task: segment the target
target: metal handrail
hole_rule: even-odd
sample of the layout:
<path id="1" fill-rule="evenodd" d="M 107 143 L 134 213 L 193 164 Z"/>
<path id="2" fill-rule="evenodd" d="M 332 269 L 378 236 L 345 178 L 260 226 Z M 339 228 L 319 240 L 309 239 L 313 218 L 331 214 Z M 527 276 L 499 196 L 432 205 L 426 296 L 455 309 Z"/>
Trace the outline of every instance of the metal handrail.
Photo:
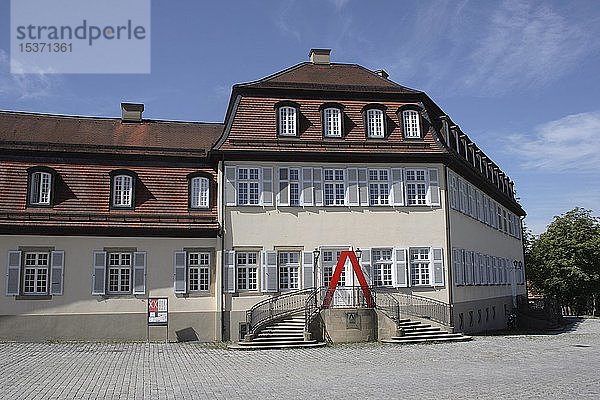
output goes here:
<path id="1" fill-rule="evenodd" d="M 264 300 L 256 304 L 246 312 L 247 334 L 252 335 L 269 322 L 300 311 L 305 308 L 306 298 L 315 290 L 312 288 L 295 291 L 274 296 Z"/>
<path id="2" fill-rule="evenodd" d="M 390 318 L 397 323 L 400 321 L 400 304 L 398 300 L 392 295 L 385 292 L 381 292 L 373 291 L 372 293 L 374 294 L 376 307 Z"/>
<path id="3" fill-rule="evenodd" d="M 307 298 L 305 302 L 304 312 L 305 322 L 305 326 L 304 331 L 309 333 L 309 328 L 310 324 L 314 318 L 319 312 L 321 308 L 323 296 L 327 289 L 327 287 L 318 287 L 320 288 L 313 289 L 313 291 Z"/>
<path id="4" fill-rule="evenodd" d="M 400 315 L 410 315 L 431 320 L 447 326 L 453 326 L 452 305 L 441 301 L 412 294 L 398 293 L 396 295 L 399 302 Z"/>

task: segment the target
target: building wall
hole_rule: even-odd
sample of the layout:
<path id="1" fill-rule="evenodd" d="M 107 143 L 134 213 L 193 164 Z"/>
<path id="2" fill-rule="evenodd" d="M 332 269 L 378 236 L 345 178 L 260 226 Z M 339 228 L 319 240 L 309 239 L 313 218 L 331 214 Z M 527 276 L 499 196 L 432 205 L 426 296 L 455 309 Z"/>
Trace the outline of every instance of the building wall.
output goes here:
<path id="1" fill-rule="evenodd" d="M 200 341 L 221 340 L 221 315 L 216 299 L 220 295 L 221 281 L 220 269 L 221 261 L 216 239 L 174 238 L 95 237 L 65 237 L 5 235 L 0 237 L 0 255 L 5 261 L 9 250 L 17 250 L 21 247 L 51 247 L 65 252 L 63 295 L 47 296 L 43 299 L 34 299 L 32 295 L 23 300 L 13 296 L 6 296 L 6 280 L 0 280 L 0 340 L 52 340 L 57 339 L 80 340 L 147 340 L 147 297 L 168 297 L 169 313 L 168 340 L 176 340 L 178 331 L 191 327 Z M 112 295 L 100 296 L 91 294 L 93 251 L 106 248 L 131 248 L 146 252 L 146 292 L 142 295 Z M 212 250 L 210 289 L 208 293 L 184 295 L 174 293 L 174 252 L 186 248 Z M 151 328 L 150 338 L 164 340 L 164 328 Z"/>

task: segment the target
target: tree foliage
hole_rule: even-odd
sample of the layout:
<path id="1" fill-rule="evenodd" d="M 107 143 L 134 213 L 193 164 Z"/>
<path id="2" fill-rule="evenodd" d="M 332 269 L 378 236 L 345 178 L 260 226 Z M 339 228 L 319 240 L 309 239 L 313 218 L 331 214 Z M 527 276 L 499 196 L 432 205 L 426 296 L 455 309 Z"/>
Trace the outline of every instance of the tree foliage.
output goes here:
<path id="1" fill-rule="evenodd" d="M 538 237 L 534 237 L 530 232 L 524 232 L 524 241 L 528 276 L 533 290 L 541 294 L 556 297 L 562 304 L 572 306 L 580 311 L 584 311 L 591 298 L 599 297 L 600 291 L 600 219 L 591 215 L 593 211 L 580 208 L 576 208 L 564 214 L 556 217 L 545 232 Z"/>

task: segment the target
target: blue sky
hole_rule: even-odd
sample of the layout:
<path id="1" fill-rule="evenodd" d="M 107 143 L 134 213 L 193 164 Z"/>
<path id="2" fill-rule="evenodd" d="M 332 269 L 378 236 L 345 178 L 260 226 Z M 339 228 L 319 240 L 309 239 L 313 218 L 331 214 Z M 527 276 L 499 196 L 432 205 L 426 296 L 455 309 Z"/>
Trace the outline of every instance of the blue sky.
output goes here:
<path id="1" fill-rule="evenodd" d="M 152 1 L 151 74 L 9 74 L 9 0 L 0 0 L 0 109 L 93 116 L 120 116 L 120 101 L 144 102 L 146 106 L 145 118 L 177 120 L 223 121 L 232 84 L 258 79 L 307 59 L 309 48 L 332 48 L 332 61 L 360 64 L 371 69 L 385 69 L 394 81 L 426 92 L 515 181 L 518 195 L 528 215 L 526 222 L 536 233 L 541 233 L 554 216 L 578 206 L 600 212 L 600 39 L 600 8 L 597 0 L 557 1 L 363 1 L 356 0 L 238 1 Z"/>

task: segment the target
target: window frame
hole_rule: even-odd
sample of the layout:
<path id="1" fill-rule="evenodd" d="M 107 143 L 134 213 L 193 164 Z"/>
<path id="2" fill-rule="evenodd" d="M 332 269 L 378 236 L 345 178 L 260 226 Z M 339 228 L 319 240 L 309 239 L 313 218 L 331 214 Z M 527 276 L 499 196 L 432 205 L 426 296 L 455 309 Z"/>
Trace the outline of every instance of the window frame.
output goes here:
<path id="1" fill-rule="evenodd" d="M 368 139 L 385 139 L 387 134 L 386 129 L 386 119 L 387 115 L 385 109 L 379 106 L 374 106 L 372 105 L 364 109 L 364 115 L 365 127 L 366 135 Z M 370 117 L 376 112 L 380 113 L 381 117 L 381 134 L 377 135 L 374 134 L 375 123 L 376 121 L 373 122 L 373 130 L 371 127 L 371 122 Z"/>
<path id="2" fill-rule="evenodd" d="M 404 108 L 400 113 L 402 121 L 403 136 L 407 139 L 420 139 L 423 137 L 422 122 L 421 112 L 414 108 Z M 412 124 L 416 124 L 416 126 L 411 126 Z M 416 134 L 412 133 L 416 130 Z M 409 130 L 411 133 L 409 136 Z"/>
<path id="3" fill-rule="evenodd" d="M 346 168 L 323 168 L 323 206 L 330 207 L 341 207 L 346 205 Z M 329 205 L 327 199 L 328 194 L 327 193 L 329 187 L 332 192 L 330 196 L 333 196 L 333 202 Z M 332 175 L 333 179 L 327 179 L 328 171 L 332 171 Z M 341 170 L 341 178 L 340 180 L 338 174 Z M 342 189 L 340 193 L 340 184 Z M 341 192 L 342 196 L 339 196 Z"/>
<path id="4" fill-rule="evenodd" d="M 35 166 L 37 167 L 32 167 L 27 170 L 27 195 L 26 201 L 27 207 L 34 208 L 51 208 L 54 204 L 55 190 L 56 184 L 55 186 L 56 179 L 58 175 L 56 171 L 51 168 L 42 166 Z M 34 193 L 34 188 L 33 179 L 38 173 L 41 176 L 49 176 L 49 181 L 46 186 L 48 191 L 47 195 L 48 199 L 46 202 L 32 201 Z M 37 195 L 38 201 L 41 196 L 41 178 L 38 186 Z"/>
<path id="5" fill-rule="evenodd" d="M 211 251 L 206 251 L 186 250 L 186 266 L 187 280 L 186 285 L 187 293 L 193 294 L 194 293 L 206 293 L 210 292 L 211 282 Z M 198 269 L 197 284 L 197 288 L 192 288 L 192 269 Z M 206 289 L 200 288 L 201 282 L 202 270 L 205 270 L 206 278 Z M 191 260 L 192 256 L 198 256 L 198 264 L 192 264 Z M 200 263 L 202 256 L 206 256 L 206 263 Z"/>
<path id="6" fill-rule="evenodd" d="M 137 182 L 138 178 L 135 172 L 128 170 L 115 170 L 110 172 L 110 198 L 109 202 L 111 210 L 134 210 L 136 203 L 136 194 Z M 115 204 L 116 188 L 117 179 L 121 177 L 126 177 L 130 179 L 131 185 L 129 189 L 130 193 L 130 204 L 128 205 Z"/>
<path id="7" fill-rule="evenodd" d="M 391 197 L 391 188 L 392 182 L 391 177 L 391 173 L 388 169 L 376 168 L 367 170 L 368 187 L 368 191 L 369 207 L 392 206 Z M 373 188 L 376 187 L 377 191 L 376 195 L 377 203 L 373 202 Z M 387 196 L 386 200 L 382 193 L 382 187 L 385 187 L 387 192 Z M 382 174 L 384 171 L 387 176 L 387 179 L 382 179 Z M 376 174 L 376 178 L 372 178 L 372 171 Z M 383 202 L 384 198 L 387 202 Z"/>
<path id="8" fill-rule="evenodd" d="M 288 291 L 296 290 L 300 289 L 301 285 L 301 256 L 300 251 L 296 250 L 281 250 L 277 252 L 278 282 L 279 290 L 283 292 Z M 284 269 L 287 270 L 287 287 L 283 287 L 283 281 Z M 292 253 L 297 255 L 297 262 L 290 262 L 291 257 L 289 257 Z M 282 263 L 281 257 L 285 254 L 288 256 L 288 261 L 286 263 Z M 291 284 L 293 281 L 292 277 L 293 273 L 293 270 L 295 270 L 295 287 Z"/>
<path id="9" fill-rule="evenodd" d="M 236 288 L 237 292 L 244 293 L 242 292 L 256 293 L 260 292 L 260 251 L 252 250 L 244 250 L 242 251 L 235 251 L 235 260 Z M 241 288 L 240 281 L 240 270 L 245 269 L 244 288 Z M 251 279 L 250 272 L 252 271 L 255 276 L 254 283 L 256 287 L 250 288 Z M 250 254 L 255 255 L 255 263 L 251 264 L 247 262 Z M 246 262 L 240 264 L 240 256 L 245 254 Z"/>
<path id="10" fill-rule="evenodd" d="M 133 265 L 134 251 L 106 251 L 106 283 L 105 292 L 107 296 L 130 295 L 133 293 Z M 118 281 L 117 285 L 118 289 L 113 291 L 111 288 L 111 269 L 115 269 L 119 270 L 117 275 Z M 111 265 L 112 257 L 117 254 L 120 262 L 121 262 L 122 257 L 126 255 L 129 257 L 129 261 L 128 265 L 120 263 L 117 265 Z M 122 272 L 126 270 L 128 271 L 128 279 L 127 290 L 121 290 L 122 284 L 121 277 L 122 279 Z"/>
<path id="11" fill-rule="evenodd" d="M 410 247 L 408 252 L 409 260 L 409 271 L 410 287 L 428 287 L 433 286 L 432 283 L 433 279 L 431 267 L 433 261 L 430 247 L 421 246 L 417 247 Z M 426 253 L 427 259 L 422 258 L 413 259 L 413 251 L 419 252 L 419 256 Z M 423 280 L 424 273 L 427 277 L 427 283 Z"/>
<path id="12" fill-rule="evenodd" d="M 428 173 L 427 169 L 417 168 L 408 168 L 405 170 L 406 200 L 406 206 L 428 206 L 428 201 L 427 196 L 429 184 L 428 179 Z M 412 203 L 410 195 L 410 187 L 414 185 L 415 189 L 414 195 L 415 195 L 416 202 Z M 423 180 L 415 179 L 409 179 L 409 175 L 413 172 L 416 179 L 418 177 L 419 173 L 423 173 Z M 420 184 L 424 185 L 424 194 L 419 193 L 418 185 L 422 185 Z M 421 198 L 418 196 L 423 196 L 422 203 L 418 201 Z"/>
<path id="13" fill-rule="evenodd" d="M 393 269 L 394 265 L 393 254 L 394 248 L 372 248 L 371 251 L 371 259 L 373 274 L 373 285 L 377 287 L 394 287 L 393 276 Z M 389 252 L 389 259 L 385 258 L 376 258 L 376 255 L 379 253 L 383 254 L 383 252 Z M 389 274 L 389 281 L 386 281 L 385 276 Z M 389 273 L 385 271 L 386 267 L 390 268 L 389 269 Z"/>
<path id="14" fill-rule="evenodd" d="M 208 174 L 204 172 L 195 172 L 187 175 L 188 181 L 188 206 L 189 210 L 205 210 L 210 209 L 213 203 L 211 199 L 212 192 L 213 190 L 212 177 Z M 200 181 L 198 188 L 198 205 L 194 205 L 194 183 L 195 179 Z M 203 205 L 201 200 L 203 196 L 202 195 L 203 193 L 202 182 L 206 182 L 206 203 L 207 204 Z"/>
<path id="15" fill-rule="evenodd" d="M 321 112 L 322 133 L 324 138 L 342 138 L 344 135 L 344 106 L 338 103 L 326 103 L 320 106 Z M 328 111 L 333 111 L 333 110 L 337 111 L 339 119 L 338 124 L 339 134 L 331 134 L 331 124 L 328 123 L 328 117 L 327 115 Z M 332 121 L 333 124 L 333 118 Z"/>
<path id="16" fill-rule="evenodd" d="M 261 167 L 243 167 L 238 167 L 236 171 L 236 188 L 237 206 L 259 206 L 261 201 Z M 256 202 L 251 202 L 253 190 L 254 184 L 256 187 Z M 240 201 L 243 193 L 248 197 L 245 202 Z M 257 172 L 256 178 L 253 177 L 252 173 L 255 169 Z M 245 177 L 241 179 L 241 172 L 245 171 Z M 245 186 L 245 192 L 240 189 Z"/>
<path id="17" fill-rule="evenodd" d="M 52 256 L 51 251 L 39 250 L 32 250 L 30 251 L 22 251 L 21 271 L 19 272 L 21 275 L 21 281 L 19 291 L 23 296 L 50 296 L 50 277 L 51 273 L 50 262 Z M 30 291 L 26 290 L 27 280 L 27 269 L 33 269 L 34 271 L 33 284 L 34 290 Z M 38 278 L 38 273 L 41 269 L 45 271 L 45 278 L 44 280 L 45 290 L 41 292 L 37 290 L 40 281 Z M 36 255 L 36 263 L 33 265 L 27 265 L 27 255 Z M 46 256 L 46 265 L 42 266 L 38 264 L 38 258 L 41 254 Z"/>
<path id="18" fill-rule="evenodd" d="M 275 104 L 276 118 L 276 123 L 277 135 L 280 137 L 298 137 L 300 133 L 300 107 L 297 103 L 290 101 L 281 101 Z M 284 132 L 283 128 L 282 111 L 284 110 L 293 110 L 293 118 L 294 116 L 293 126 L 286 122 L 286 129 L 291 126 L 293 127 L 294 131 L 293 133 Z M 286 114 L 286 118 L 290 117 Z"/>

